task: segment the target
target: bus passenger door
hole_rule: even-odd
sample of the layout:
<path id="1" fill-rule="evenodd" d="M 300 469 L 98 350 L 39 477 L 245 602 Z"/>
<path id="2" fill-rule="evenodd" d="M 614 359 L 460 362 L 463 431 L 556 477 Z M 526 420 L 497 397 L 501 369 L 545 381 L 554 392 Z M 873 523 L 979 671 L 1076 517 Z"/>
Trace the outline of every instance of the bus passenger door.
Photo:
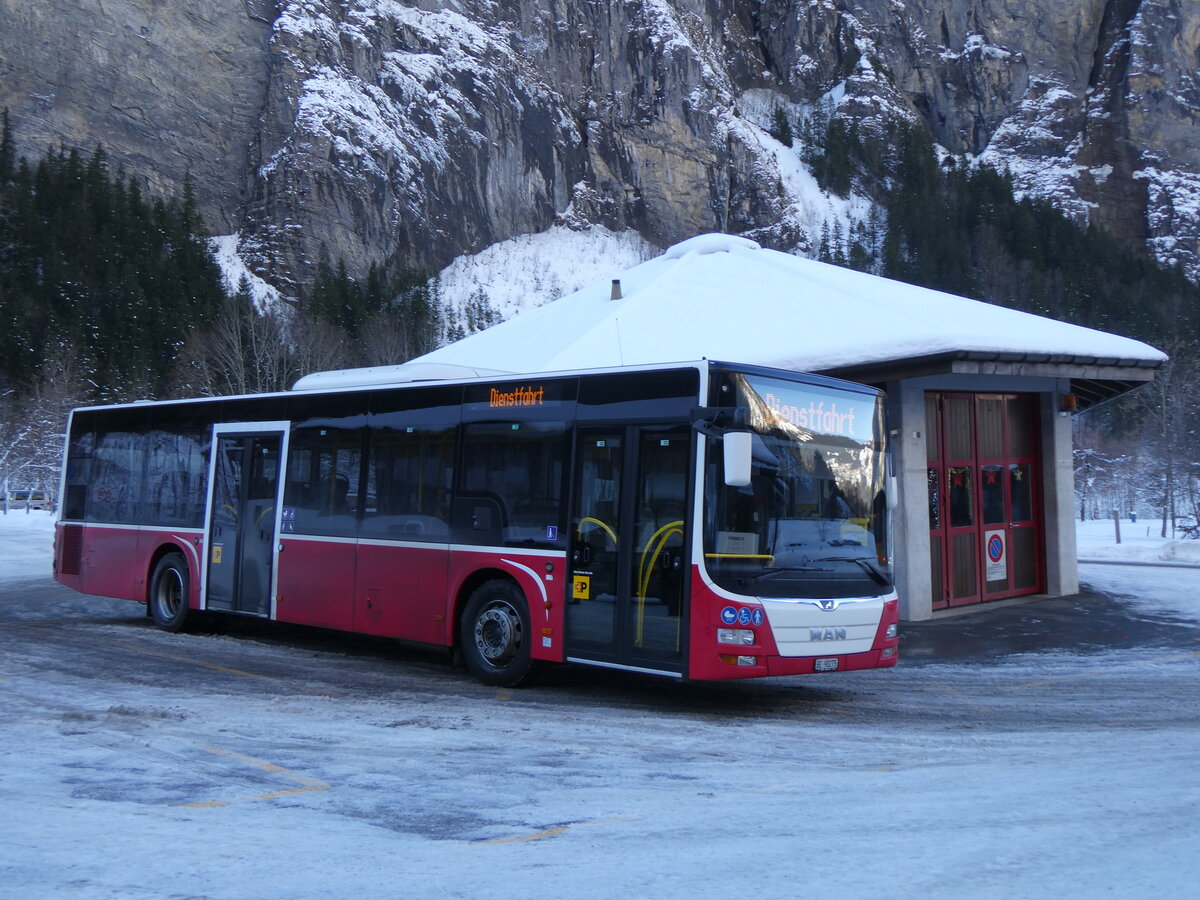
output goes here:
<path id="1" fill-rule="evenodd" d="M 586 658 L 606 658 L 616 662 L 619 648 L 617 618 L 622 596 L 628 594 L 620 579 L 621 570 L 627 570 L 627 551 L 622 552 L 620 537 L 624 491 L 623 475 L 626 459 L 626 429 L 580 428 L 576 447 L 577 461 L 574 476 L 570 548 L 568 564 L 572 570 L 566 617 L 567 653 Z"/>
<path id="2" fill-rule="evenodd" d="M 275 568 L 276 524 L 278 515 L 283 432 L 266 432 L 262 424 L 257 424 L 252 433 L 245 433 L 246 426 L 217 426 L 214 431 L 204 580 L 205 608 L 238 612 L 261 616 L 271 616 Z"/>
<path id="3" fill-rule="evenodd" d="M 571 577 L 566 618 L 568 658 L 627 668 L 682 672 L 684 655 L 682 640 L 687 578 L 686 519 L 692 434 L 690 428 L 678 427 L 592 427 L 579 429 L 573 487 L 570 556 Z"/>

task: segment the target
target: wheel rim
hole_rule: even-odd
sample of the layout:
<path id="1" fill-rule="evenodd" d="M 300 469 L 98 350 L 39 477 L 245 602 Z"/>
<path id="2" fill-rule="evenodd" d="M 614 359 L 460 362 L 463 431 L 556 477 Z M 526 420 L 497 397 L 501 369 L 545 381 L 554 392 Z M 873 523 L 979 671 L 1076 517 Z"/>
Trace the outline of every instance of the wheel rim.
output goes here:
<path id="1" fill-rule="evenodd" d="M 483 659 L 495 667 L 502 667 L 513 660 L 520 651 L 522 638 L 522 627 L 520 618 L 515 608 L 505 601 L 494 601 L 482 610 L 475 621 L 474 633 L 476 646 Z"/>
<path id="2" fill-rule="evenodd" d="M 162 616 L 167 619 L 172 619 L 178 614 L 182 607 L 184 600 L 184 593 L 182 577 L 176 569 L 172 568 L 163 573 L 159 581 L 156 597 L 158 607 Z"/>

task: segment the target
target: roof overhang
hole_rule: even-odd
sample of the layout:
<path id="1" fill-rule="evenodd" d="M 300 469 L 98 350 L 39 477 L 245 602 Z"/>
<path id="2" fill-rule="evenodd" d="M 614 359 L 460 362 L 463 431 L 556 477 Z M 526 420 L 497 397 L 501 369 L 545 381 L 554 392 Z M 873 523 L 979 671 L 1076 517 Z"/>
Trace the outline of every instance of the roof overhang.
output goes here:
<path id="1" fill-rule="evenodd" d="M 939 375 L 992 375 L 1017 378 L 1029 377 L 1069 379 L 1080 410 L 1103 403 L 1153 380 L 1155 371 L 1163 364 L 1162 360 L 1007 352 L 953 351 L 931 355 L 826 369 L 821 373 L 859 382 L 884 386 L 887 382 Z"/>

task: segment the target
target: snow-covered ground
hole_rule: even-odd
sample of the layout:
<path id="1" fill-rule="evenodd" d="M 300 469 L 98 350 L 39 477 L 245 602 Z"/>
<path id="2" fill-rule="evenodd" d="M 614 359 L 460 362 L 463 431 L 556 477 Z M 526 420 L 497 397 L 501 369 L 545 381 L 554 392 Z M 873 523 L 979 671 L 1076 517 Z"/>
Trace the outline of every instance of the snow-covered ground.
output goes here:
<path id="1" fill-rule="evenodd" d="M 1136 523 L 1125 517 L 1119 521 L 1119 543 L 1117 543 L 1118 527 L 1111 518 L 1076 522 L 1078 553 L 1081 560 L 1134 561 L 1158 563 L 1200 565 L 1200 541 L 1175 539 L 1168 521 L 1166 539 L 1161 536 L 1163 524 L 1161 519 L 1140 517 Z"/>
<path id="2" fill-rule="evenodd" d="M 0 522 L 0 779 L 7 828 L 0 844 L 0 898 L 384 898 L 398 895 L 473 898 L 758 896 L 781 899 L 816 892 L 838 897 L 1020 898 L 1191 896 L 1200 880 L 1198 654 L 1186 643 L 1095 651 L 1023 653 L 996 665 L 931 660 L 883 671 L 693 687 L 573 667 L 521 692 L 482 687 L 443 663 L 379 649 L 346 650 L 336 642 L 221 634 L 164 634 L 145 624 L 131 603 L 69 595 L 48 580 L 53 518 L 45 513 L 11 513 Z M 1131 605 L 1195 616 L 1200 570 L 1094 565 L 1085 580 L 1131 571 Z M 1083 524 L 1079 542 L 1089 556 L 1115 553 L 1101 525 Z M 1156 541 L 1140 533 L 1143 559 L 1186 557 L 1193 548 Z M 1135 545 L 1123 528 L 1123 553 Z"/>
<path id="3" fill-rule="evenodd" d="M 1200 541 L 1161 538 L 1162 520 L 1140 518 L 1136 523 L 1126 518 L 1119 522 L 1121 543 L 1117 544 L 1117 527 L 1111 519 L 1076 522 L 1080 578 L 1083 585 L 1099 592 L 1124 598 L 1133 606 L 1148 613 L 1167 613 L 1200 622 Z M 1090 564 L 1089 560 L 1104 563 L 1145 563 L 1154 566 L 1154 578 L 1147 577 L 1147 568 L 1135 565 Z"/>
<path id="4" fill-rule="evenodd" d="M 43 511 L 10 510 L 7 514 L 0 513 L 0 584 L 9 581 L 25 581 L 33 578 L 50 576 L 54 531 L 54 514 Z"/>

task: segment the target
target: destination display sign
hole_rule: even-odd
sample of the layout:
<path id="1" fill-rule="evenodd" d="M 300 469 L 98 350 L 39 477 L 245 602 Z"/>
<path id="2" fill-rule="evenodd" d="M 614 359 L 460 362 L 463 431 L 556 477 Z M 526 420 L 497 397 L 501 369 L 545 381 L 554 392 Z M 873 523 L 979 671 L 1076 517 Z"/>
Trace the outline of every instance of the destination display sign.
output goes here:
<path id="1" fill-rule="evenodd" d="M 467 407 L 475 410 L 510 411 L 533 411 L 556 406 L 575 399 L 575 380 L 528 380 L 518 382 L 489 383 L 471 385 L 466 388 L 464 400 Z"/>
<path id="2" fill-rule="evenodd" d="M 540 406 L 545 404 L 545 386 L 529 384 L 517 387 L 511 390 L 500 390 L 494 387 L 490 388 L 489 395 L 489 406 L 493 408 L 498 407 L 525 406 Z"/>
<path id="3" fill-rule="evenodd" d="M 822 391 L 819 387 L 747 376 L 744 380 L 744 385 L 756 395 L 750 399 L 752 414 L 760 418 L 764 427 L 794 426 L 814 433 L 841 436 L 865 442 L 872 439 L 876 407 L 875 398 L 871 396 Z"/>

